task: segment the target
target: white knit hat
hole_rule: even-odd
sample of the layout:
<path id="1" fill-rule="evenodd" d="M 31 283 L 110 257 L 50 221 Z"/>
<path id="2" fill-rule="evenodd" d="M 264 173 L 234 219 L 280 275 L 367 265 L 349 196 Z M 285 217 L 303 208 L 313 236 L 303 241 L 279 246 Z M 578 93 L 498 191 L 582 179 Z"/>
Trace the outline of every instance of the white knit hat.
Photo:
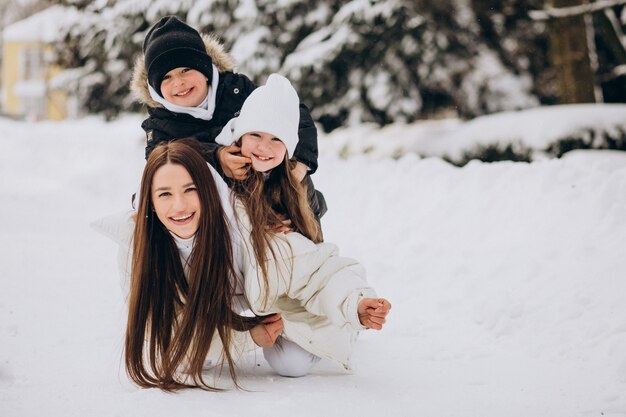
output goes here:
<path id="1" fill-rule="evenodd" d="M 289 157 L 291 158 L 298 142 L 299 110 L 299 98 L 291 83 L 284 77 L 278 74 L 271 74 L 265 85 L 255 89 L 246 99 L 237 118 L 231 119 L 216 138 L 216 143 L 227 146 L 232 144 L 241 138 L 244 134 L 255 131 L 269 133 L 281 140 L 286 146 Z"/>

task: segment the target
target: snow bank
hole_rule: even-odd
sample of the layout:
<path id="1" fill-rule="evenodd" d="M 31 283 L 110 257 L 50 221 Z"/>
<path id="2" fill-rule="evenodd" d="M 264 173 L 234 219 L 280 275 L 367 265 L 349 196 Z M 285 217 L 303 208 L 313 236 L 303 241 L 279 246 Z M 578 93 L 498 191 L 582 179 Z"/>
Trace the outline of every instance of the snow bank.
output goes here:
<path id="1" fill-rule="evenodd" d="M 476 118 L 467 122 L 453 119 L 422 122 L 406 125 L 394 124 L 379 130 L 361 125 L 353 128 L 338 129 L 327 135 L 324 139 L 326 150 L 333 154 L 347 156 L 365 153 L 384 158 L 396 157 L 413 152 L 425 157 L 432 156 L 445 157 L 454 161 L 462 161 L 464 153 L 471 153 L 482 147 L 493 146 L 505 147 L 510 144 L 519 145 L 534 152 L 534 158 L 541 158 L 549 146 L 569 137 L 583 137 L 588 132 L 594 132 L 597 138 L 605 134 L 614 136 L 620 132 L 626 132 L 626 104 L 585 104 L 544 107 L 512 112 L 504 112 Z"/>

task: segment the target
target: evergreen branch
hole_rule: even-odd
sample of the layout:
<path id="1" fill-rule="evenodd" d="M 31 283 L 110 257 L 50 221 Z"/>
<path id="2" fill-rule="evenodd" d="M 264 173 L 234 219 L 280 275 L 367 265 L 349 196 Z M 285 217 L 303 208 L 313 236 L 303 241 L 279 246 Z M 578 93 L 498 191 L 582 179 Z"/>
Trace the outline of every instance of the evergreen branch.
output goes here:
<path id="1" fill-rule="evenodd" d="M 528 13 L 531 19 L 539 21 L 552 19 L 555 18 L 560 18 L 577 16 L 596 12 L 617 6 L 626 4 L 626 0 L 599 0 L 593 3 L 561 8 L 555 8 L 551 7 L 544 10 L 533 10 Z"/>

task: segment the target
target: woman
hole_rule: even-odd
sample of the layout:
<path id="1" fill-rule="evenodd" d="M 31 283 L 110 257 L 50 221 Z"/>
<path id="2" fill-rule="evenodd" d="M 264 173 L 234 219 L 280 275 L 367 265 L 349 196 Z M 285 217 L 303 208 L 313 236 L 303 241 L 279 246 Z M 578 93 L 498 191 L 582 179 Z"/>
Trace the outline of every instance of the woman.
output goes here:
<path id="1" fill-rule="evenodd" d="M 264 325 L 258 317 L 244 317 L 234 312 L 237 287 L 233 279 L 232 255 L 233 251 L 228 222 L 220 201 L 216 185 L 203 158 L 193 148 L 182 142 L 160 147 L 151 154 L 144 170 L 132 244 L 132 260 L 129 308 L 125 347 L 125 363 L 130 378 L 141 387 L 156 387 L 167 390 L 196 386 L 214 390 L 202 378 L 203 365 L 210 348 L 222 342 L 224 359 L 235 382 L 234 363 L 234 342 L 238 332 L 250 330 L 255 341 L 262 346 L 270 346 L 283 327 L 279 316 L 267 318 Z"/>

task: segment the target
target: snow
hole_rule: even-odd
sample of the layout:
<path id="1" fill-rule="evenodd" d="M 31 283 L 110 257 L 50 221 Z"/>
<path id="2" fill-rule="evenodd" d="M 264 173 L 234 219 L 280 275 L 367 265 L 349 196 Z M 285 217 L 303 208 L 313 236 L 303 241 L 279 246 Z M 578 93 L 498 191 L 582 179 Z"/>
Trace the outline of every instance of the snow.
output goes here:
<path id="1" fill-rule="evenodd" d="M 46 83 L 44 80 L 22 80 L 15 83 L 13 87 L 13 94 L 19 97 L 40 98 L 44 98 L 47 90 Z"/>
<path id="2" fill-rule="evenodd" d="M 484 102 L 487 114 L 495 112 L 499 109 L 522 109 L 536 107 L 539 103 L 537 99 L 531 95 L 532 79 L 527 75 L 514 75 L 503 65 L 495 52 L 485 48 L 480 48 L 474 69 L 464 77 L 462 85 L 463 92 L 467 95 L 467 105 L 472 108 L 480 108 L 482 97 L 488 91 L 491 99 Z"/>
<path id="3" fill-rule="evenodd" d="M 19 41 L 54 42 L 60 40 L 61 29 L 67 26 L 78 18 L 78 13 L 76 9 L 59 6 L 53 6 L 22 20 L 7 26 L 3 32 L 3 42 Z"/>
<path id="4" fill-rule="evenodd" d="M 322 223 L 326 240 L 338 243 L 343 254 L 363 261 L 373 286 L 394 305 L 383 332 L 366 331 L 360 338 L 354 356 L 355 373 L 345 374 L 323 361 L 310 376 L 294 380 L 275 376 L 260 355 L 241 365 L 241 381 L 248 391 L 164 393 L 137 389 L 128 382 L 121 361 L 125 315 L 114 244 L 88 226 L 96 219 L 127 208 L 144 163 L 141 117 L 131 115 L 110 123 L 91 117 L 75 121 L 28 123 L 0 119 L 0 175 L 3 193 L 1 214 L 0 343 L 0 415 L 13 417 L 101 415 L 201 416 L 380 416 L 541 417 L 626 416 L 626 266 L 624 260 L 626 236 L 626 153 L 611 151 L 575 151 L 560 159 L 546 159 L 531 163 L 470 163 L 459 169 L 436 157 L 421 158 L 411 152 L 413 139 L 425 146 L 432 132 L 431 142 L 467 141 L 473 123 L 481 123 L 483 133 L 511 131 L 524 138 L 546 121 L 564 127 L 575 122 L 598 129 L 617 120 L 612 106 L 600 106 L 579 112 L 577 108 L 539 108 L 517 120 L 506 114 L 467 123 L 450 120 L 376 130 L 368 126 L 321 139 L 320 168 L 313 179 L 330 204 Z M 332 141 L 348 134 L 384 143 L 390 136 L 401 136 L 410 144 L 394 159 L 379 151 L 342 158 Z M 545 128 L 547 142 L 552 132 Z"/>
<path id="5" fill-rule="evenodd" d="M 239 20 L 252 19 L 256 18 L 259 12 L 257 7 L 254 1 L 250 0 L 245 0 L 240 3 L 233 13 L 234 17 Z"/>
<path id="6" fill-rule="evenodd" d="M 325 62 L 330 61 L 337 55 L 343 45 L 356 41 L 356 37 L 347 26 L 341 26 L 335 29 L 329 27 L 325 27 L 313 33 L 305 38 L 298 46 L 294 53 L 288 56 L 283 66 L 283 70 L 292 74 L 293 78 L 297 80 L 301 78 L 300 70 L 304 63 L 319 67 Z"/>
<path id="7" fill-rule="evenodd" d="M 366 125 L 338 129 L 324 137 L 325 145 L 321 151 L 347 156 L 365 153 L 380 158 L 397 157 L 408 152 L 414 152 L 424 156 L 448 157 L 453 160 L 458 160 L 464 152 L 473 150 L 480 146 L 501 145 L 516 143 L 536 151 L 535 157 L 540 158 L 543 151 L 557 141 L 571 136 L 576 137 L 587 131 L 593 131 L 597 133 L 596 137 L 600 138 L 602 133 L 614 134 L 619 131 L 626 132 L 626 104 L 580 104 L 532 108 L 526 110 L 502 112 L 475 118 L 467 122 L 456 119 L 433 120 L 411 124 L 393 124 L 378 130 Z"/>
<path id="8" fill-rule="evenodd" d="M 263 65 L 265 62 L 257 57 L 259 46 L 264 39 L 271 38 L 271 34 L 268 28 L 264 27 L 256 27 L 242 34 L 234 44 L 230 52 L 231 55 L 240 63 L 246 63 L 247 68 L 254 67 L 253 63 L 257 65 Z"/>

